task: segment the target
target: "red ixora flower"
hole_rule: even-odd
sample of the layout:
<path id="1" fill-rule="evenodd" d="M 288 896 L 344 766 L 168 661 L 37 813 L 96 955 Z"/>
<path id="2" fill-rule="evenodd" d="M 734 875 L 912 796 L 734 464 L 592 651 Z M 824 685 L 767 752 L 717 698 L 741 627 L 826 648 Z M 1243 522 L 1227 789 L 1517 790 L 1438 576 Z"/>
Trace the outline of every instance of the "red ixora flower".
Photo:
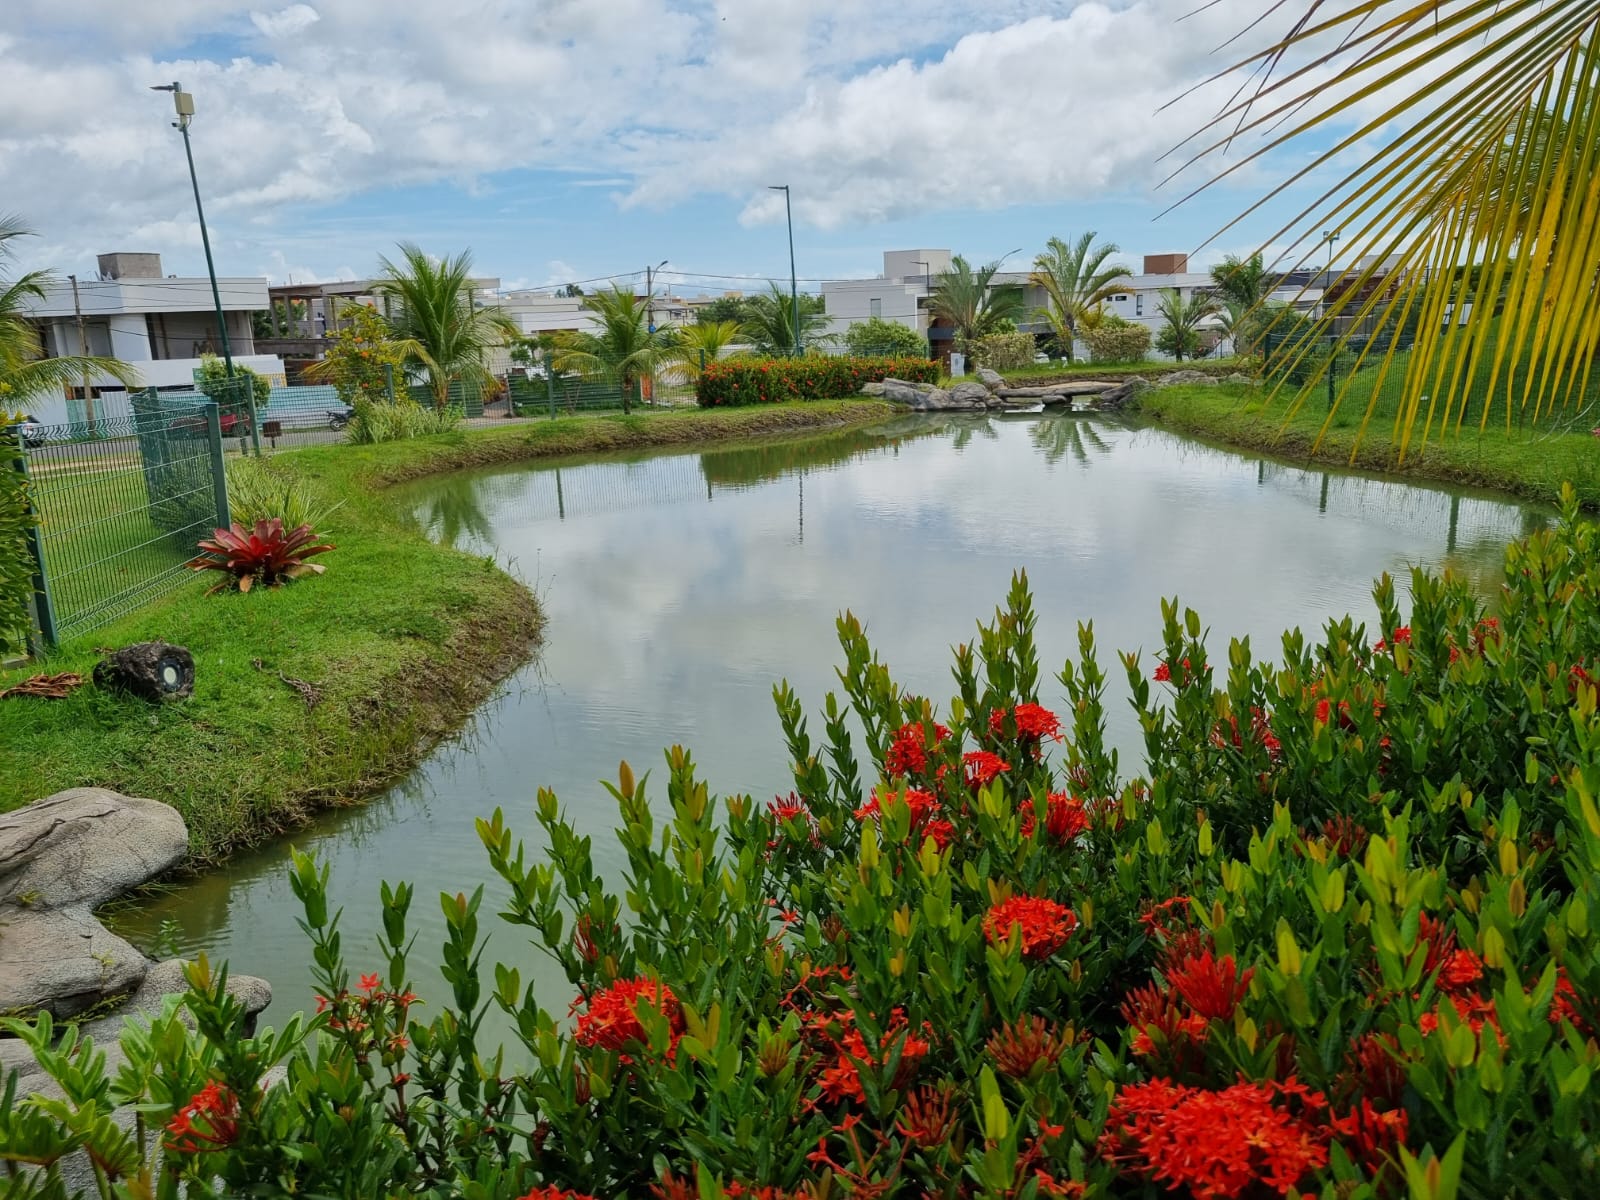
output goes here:
<path id="1" fill-rule="evenodd" d="M 233 1143 L 237 1136 L 238 1105 L 235 1096 L 220 1082 L 212 1081 L 190 1099 L 189 1103 L 175 1113 L 166 1126 L 168 1150 L 181 1153 L 195 1153 L 219 1150 Z"/>
<path id="2" fill-rule="evenodd" d="M 558 1187 L 554 1185 L 550 1185 L 543 1187 L 537 1187 L 519 1198 L 519 1200 L 597 1200 L 592 1195 Z"/>
<path id="3" fill-rule="evenodd" d="M 1077 919 L 1070 908 L 1044 897 L 1016 896 L 990 907 L 983 921 L 983 928 L 986 938 L 991 945 L 1003 945 L 1008 942 L 1014 927 L 1020 928 L 1022 952 L 1025 959 L 1038 960 L 1048 958 L 1063 946 L 1076 928 Z"/>
<path id="4" fill-rule="evenodd" d="M 1201 954 L 1186 956 L 1166 970 L 1167 981 L 1189 1007 L 1196 1013 L 1209 1019 L 1230 1020 L 1238 1004 L 1247 995 L 1254 968 L 1238 973 L 1233 956 L 1229 955 L 1216 959 L 1209 948 Z"/>
<path id="5" fill-rule="evenodd" d="M 632 1042 L 643 1043 L 648 1039 L 637 1015 L 637 1007 L 641 1002 L 650 1004 L 667 1017 L 674 1044 L 685 1027 L 680 1002 L 664 983 L 642 977 L 629 980 L 620 980 L 609 987 L 586 998 L 585 1011 L 578 1017 L 575 1040 L 581 1045 L 619 1051 Z"/>
<path id="6" fill-rule="evenodd" d="M 912 722 L 904 725 L 897 730 L 885 754 L 884 770 L 891 778 L 911 774 L 923 774 L 927 768 L 927 746 L 930 739 L 928 726 L 921 722 Z M 932 742 L 936 746 L 950 736 L 950 730 L 942 724 L 933 723 L 931 728 Z"/>
<path id="7" fill-rule="evenodd" d="M 990 752 L 978 750 L 965 753 L 962 759 L 965 770 L 967 786 L 974 788 L 985 786 L 1001 774 L 1010 770 L 1010 766 L 1005 760 Z"/>
<path id="8" fill-rule="evenodd" d="M 1229 1200 L 1258 1193 L 1259 1186 L 1286 1196 L 1311 1173 L 1326 1167 L 1331 1128 L 1323 1095 L 1309 1090 L 1292 1078 L 1281 1082 L 1241 1082 L 1218 1092 L 1178 1085 L 1162 1079 L 1119 1088 L 1100 1141 L 1101 1156 L 1126 1170 L 1174 1190 L 1184 1188 L 1197 1200 Z"/>
<path id="9" fill-rule="evenodd" d="M 1022 703 L 1009 710 L 1001 708 L 992 710 L 989 720 L 990 732 L 997 737 L 1004 737 L 1007 715 L 1012 718 L 1018 740 L 1037 741 L 1047 737 L 1060 740 L 1060 721 L 1053 712 L 1035 703 Z"/>
<path id="10" fill-rule="evenodd" d="M 1044 831 L 1051 840 L 1062 845 L 1070 844 L 1087 831 L 1093 823 L 1084 801 L 1065 793 L 1051 793 L 1047 798 Z M 1032 837 L 1036 830 L 1037 821 L 1033 803 L 1028 803 L 1023 807 L 1021 829 L 1023 837 Z"/>

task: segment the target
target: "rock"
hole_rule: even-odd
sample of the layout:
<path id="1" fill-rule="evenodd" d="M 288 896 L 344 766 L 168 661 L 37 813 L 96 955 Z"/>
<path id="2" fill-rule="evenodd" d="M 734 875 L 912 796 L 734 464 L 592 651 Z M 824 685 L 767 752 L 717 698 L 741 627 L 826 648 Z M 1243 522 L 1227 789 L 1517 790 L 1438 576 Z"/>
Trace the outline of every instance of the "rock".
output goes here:
<path id="1" fill-rule="evenodd" d="M 1199 371 L 1184 369 L 1179 369 L 1159 377 L 1155 386 L 1162 387 L 1196 384 L 1209 384 L 1215 381 L 1213 377 Z"/>
<path id="2" fill-rule="evenodd" d="M 1228 384 L 1252 386 L 1257 382 L 1253 377 L 1241 372 L 1235 372 L 1230 374 L 1220 381 Z"/>
<path id="3" fill-rule="evenodd" d="M 928 385 L 919 385 L 892 378 L 887 378 L 882 381 L 882 397 L 892 402 L 907 405 L 916 408 L 928 408 L 926 401 L 927 393 L 932 390 Z"/>
<path id="4" fill-rule="evenodd" d="M 952 407 L 987 407 L 993 398 L 991 391 L 984 383 L 975 381 L 965 381 L 955 385 L 949 392 Z"/>
<path id="5" fill-rule="evenodd" d="M 188 984 L 184 974 L 185 962 L 178 958 L 151 965 L 138 989 L 114 1014 L 81 1025 L 80 1033 L 93 1037 L 97 1045 L 103 1045 L 116 1040 L 125 1021 L 131 1018 L 148 1019 L 159 1015 L 167 996 L 187 993 Z M 227 992 L 240 1001 L 252 1018 L 270 1004 L 272 996 L 271 986 L 267 981 L 250 976 L 229 974 Z M 194 1020 L 185 1009 L 181 1017 L 192 1029 Z"/>
<path id="6" fill-rule="evenodd" d="M 879 381 L 865 383 L 860 390 L 860 394 L 875 397 L 882 397 L 885 393 L 884 383 Z"/>
<path id="7" fill-rule="evenodd" d="M 115 651 L 94 667 L 93 679 L 96 686 L 137 696 L 152 701 L 186 698 L 192 694 L 194 682 L 194 666 L 192 657 L 186 648 L 157 641 L 131 645 Z"/>
<path id="8" fill-rule="evenodd" d="M 1005 386 L 1005 380 L 998 372 L 986 367 L 979 367 L 975 373 L 976 379 L 990 391 L 995 392 Z"/>
<path id="9" fill-rule="evenodd" d="M 93 908 L 177 866 L 187 849 L 187 833 L 182 818 L 173 808 L 153 800 L 125 796 L 99 788 L 80 788 L 62 792 L 0 816 L 0 907 L 15 906 L 24 912 L 79 904 Z"/>
<path id="10" fill-rule="evenodd" d="M 19 913 L 17 909 L 0 909 L 0 919 L 7 923 L 0 937 L 0 1012 L 15 1014 L 47 1010 L 57 1017 L 70 1017 L 135 990 L 143 980 L 149 967 L 148 960 L 129 943 L 106 930 L 85 907 Z"/>
<path id="11" fill-rule="evenodd" d="M 1140 389 L 1135 387 L 1131 380 L 1100 394 L 1096 401 L 1096 407 L 1100 409 L 1112 409 L 1121 407 L 1134 397 Z"/>

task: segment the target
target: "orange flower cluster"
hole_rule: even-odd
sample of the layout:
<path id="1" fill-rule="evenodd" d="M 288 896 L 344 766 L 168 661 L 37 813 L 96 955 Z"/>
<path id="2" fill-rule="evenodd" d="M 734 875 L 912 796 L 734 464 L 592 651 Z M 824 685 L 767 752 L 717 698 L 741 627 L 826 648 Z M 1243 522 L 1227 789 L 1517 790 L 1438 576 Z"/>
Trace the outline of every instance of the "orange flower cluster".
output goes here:
<path id="1" fill-rule="evenodd" d="M 1077 923 L 1076 915 L 1066 906 L 1044 897 L 1016 896 L 990 907 L 983 921 L 984 935 L 991 945 L 1003 945 L 1008 941 L 1014 928 L 1020 929 L 1023 957 L 1030 960 L 1041 960 L 1049 957 L 1062 947 L 1075 930 Z"/>
<path id="2" fill-rule="evenodd" d="M 970 751 L 962 756 L 966 783 L 969 788 L 976 788 L 984 786 L 991 782 L 1001 774 L 1010 770 L 1010 765 L 999 756 L 987 751 Z"/>
<path id="3" fill-rule="evenodd" d="M 550 1185 L 545 1187 L 538 1187 L 522 1196 L 518 1200 L 597 1200 L 592 1195 Z"/>
<path id="4" fill-rule="evenodd" d="M 891 1012 L 875 1051 L 856 1026 L 853 1013 L 847 1009 L 824 1020 L 840 1027 L 837 1035 L 831 1038 L 833 1062 L 819 1071 L 817 1078 L 823 1097 L 833 1103 L 850 1100 L 860 1103 L 866 1100 L 860 1074 L 861 1066 L 875 1069 L 889 1063 L 898 1049 L 900 1058 L 893 1085 L 897 1089 L 904 1089 L 931 1048 L 929 1040 L 911 1029 L 902 1009 L 896 1008 Z M 925 1025 L 922 1034 L 930 1033 Z"/>
<path id="5" fill-rule="evenodd" d="M 1064 793 L 1051 793 L 1047 798 L 1043 830 L 1050 840 L 1061 845 L 1070 845 L 1091 828 L 1092 820 L 1084 801 Z M 1033 837 L 1038 823 L 1034 807 L 1029 803 L 1022 811 L 1021 832 L 1024 837 Z"/>
<path id="6" fill-rule="evenodd" d="M 212 1081 L 192 1097 L 188 1104 L 176 1112 L 166 1126 L 166 1149 L 180 1153 L 194 1153 L 216 1151 L 231 1145 L 237 1137 L 238 1103 L 232 1092 L 217 1081 Z"/>
<path id="7" fill-rule="evenodd" d="M 884 771 L 892 778 L 908 775 L 923 775 L 927 772 L 929 744 L 935 747 L 950 737 L 950 730 L 942 724 L 932 723 L 931 728 L 920 721 L 903 725 L 896 733 L 885 754 Z"/>
<path id="8" fill-rule="evenodd" d="M 575 1039 L 580 1045 L 620 1051 L 632 1043 L 645 1043 L 648 1039 L 636 1012 L 641 1002 L 651 1005 L 667 1017 L 674 1047 L 685 1026 L 680 1002 L 664 983 L 642 977 L 629 980 L 620 980 L 604 990 L 585 998 L 585 1011 L 578 1017 Z"/>
<path id="9" fill-rule="evenodd" d="M 911 812 L 910 844 L 919 848 L 926 839 L 932 837 L 940 851 L 946 848 L 956 839 L 955 825 L 942 815 L 943 810 L 937 798 L 930 792 L 908 787 L 902 799 Z M 869 802 L 853 813 L 860 820 L 879 820 L 883 807 L 875 790 Z"/>
<path id="10" fill-rule="evenodd" d="M 1005 738 L 1009 719 L 1016 739 L 1025 742 L 1036 742 L 1046 738 L 1060 740 L 1060 721 L 1053 712 L 1035 703 L 1022 703 L 1011 709 L 998 708 L 991 711 L 989 719 L 990 733 L 998 738 Z"/>
<path id="11" fill-rule="evenodd" d="M 1241 974 L 1237 970 L 1234 958 L 1230 955 L 1217 960 L 1209 948 L 1199 955 L 1188 954 L 1165 971 L 1168 983 L 1194 1012 L 1207 1019 L 1231 1020 L 1239 1002 L 1247 995 L 1254 968 L 1248 968 Z"/>

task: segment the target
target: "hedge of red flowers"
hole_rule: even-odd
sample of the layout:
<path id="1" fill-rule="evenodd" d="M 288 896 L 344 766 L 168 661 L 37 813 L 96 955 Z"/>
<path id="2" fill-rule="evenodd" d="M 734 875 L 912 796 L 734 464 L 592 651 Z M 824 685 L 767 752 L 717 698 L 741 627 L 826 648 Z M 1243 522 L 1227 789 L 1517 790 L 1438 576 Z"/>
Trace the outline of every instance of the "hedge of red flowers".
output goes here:
<path id="1" fill-rule="evenodd" d="M 625 763 L 610 788 L 623 867 L 610 878 L 551 793 L 536 796 L 537 843 L 519 842 L 500 811 L 477 824 L 499 887 L 493 908 L 548 956 L 559 979 L 484 962 L 483 888 L 439 897 L 447 932 L 439 958 L 450 999 L 431 1011 L 410 990 L 409 886 L 381 889 L 383 939 L 351 985 L 324 868 L 297 853 L 292 874 L 319 979 L 316 1014 L 257 1036 L 204 961 L 192 971 L 188 1010 L 124 1034 L 125 1063 L 112 1081 L 90 1051 L 41 1022 L 4 1024 L 28 1042 L 67 1098 L 0 1098 L 0 1159 L 46 1166 L 84 1147 L 107 1194 L 451 1195 L 487 1200 L 1151 1197 L 1234 1200 L 1315 1195 L 1350 1200 L 1582 1195 L 1595 1166 L 1600 1087 L 1600 533 L 1569 507 L 1562 525 L 1509 547 L 1493 616 L 1465 581 L 1414 573 L 1404 615 L 1391 580 L 1379 581 L 1372 627 L 1343 618 L 1261 662 L 1244 643 L 1208 647 L 1199 616 L 1166 602 L 1160 648 L 1120 660 L 1145 743 L 1144 770 L 1127 776 L 1104 733 L 1111 685 L 1088 627 L 1050 686 L 1036 655 L 1034 597 L 1019 577 L 998 617 L 955 651 L 954 695 L 940 707 L 898 686 L 851 615 L 840 618 L 841 686 L 813 724 L 787 685 L 775 693 L 793 787 L 774 799 L 713 795 L 683 748 L 668 751 L 659 802 Z M 104 1111 L 131 1104 L 160 1135 L 141 1146 Z M 516 1029 L 512 1047 L 485 1044 L 491 1009 Z"/>
<path id="2" fill-rule="evenodd" d="M 937 362 L 915 358 L 873 358 L 820 355 L 785 358 L 737 358 L 708 365 L 698 378 L 696 396 L 699 406 L 734 406 L 802 400 L 838 399 L 859 394 L 863 385 L 892 377 L 910 382 L 935 383 L 941 373 Z"/>

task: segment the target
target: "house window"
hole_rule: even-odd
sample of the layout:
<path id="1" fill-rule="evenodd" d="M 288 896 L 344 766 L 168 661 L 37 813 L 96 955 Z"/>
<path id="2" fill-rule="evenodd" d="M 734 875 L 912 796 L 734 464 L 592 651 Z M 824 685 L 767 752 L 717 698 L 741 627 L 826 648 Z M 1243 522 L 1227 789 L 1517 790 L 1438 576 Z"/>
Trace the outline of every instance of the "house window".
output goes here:
<path id="1" fill-rule="evenodd" d="M 881 318 L 882 304 L 881 298 L 871 298 L 869 301 L 869 316 L 873 318 Z"/>
<path id="2" fill-rule="evenodd" d="M 1137 316 L 1142 316 L 1144 308 L 1144 298 L 1142 293 L 1135 295 L 1135 311 Z"/>

